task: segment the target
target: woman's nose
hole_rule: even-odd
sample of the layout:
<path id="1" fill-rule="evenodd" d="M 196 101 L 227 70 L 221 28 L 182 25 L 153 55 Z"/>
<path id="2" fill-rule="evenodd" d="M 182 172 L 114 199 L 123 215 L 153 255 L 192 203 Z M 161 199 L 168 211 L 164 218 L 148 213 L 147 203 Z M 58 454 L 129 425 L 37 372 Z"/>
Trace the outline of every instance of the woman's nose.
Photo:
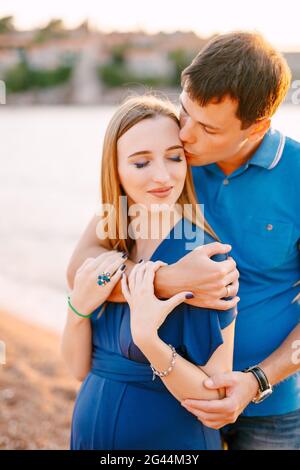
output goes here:
<path id="1" fill-rule="evenodd" d="M 153 181 L 154 181 L 160 184 L 164 184 L 168 182 L 170 179 L 170 174 L 168 170 L 165 165 L 157 165 L 154 170 L 152 176 Z"/>
<path id="2" fill-rule="evenodd" d="M 190 144 L 194 144 L 196 141 L 193 125 L 190 119 L 188 117 L 187 119 L 181 120 L 181 127 L 179 135 L 179 137 L 182 142 L 185 142 Z"/>

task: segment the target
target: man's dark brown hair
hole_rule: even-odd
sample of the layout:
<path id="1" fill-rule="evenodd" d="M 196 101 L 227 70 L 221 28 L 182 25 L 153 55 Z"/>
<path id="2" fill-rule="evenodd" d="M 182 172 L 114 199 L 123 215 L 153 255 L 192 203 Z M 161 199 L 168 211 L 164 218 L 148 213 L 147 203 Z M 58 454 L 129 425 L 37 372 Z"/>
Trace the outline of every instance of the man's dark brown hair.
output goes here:
<path id="1" fill-rule="evenodd" d="M 260 119 L 272 116 L 286 95 L 291 81 L 291 72 L 283 56 L 276 50 L 258 33 L 240 32 L 234 32 L 220 35 L 211 40 L 198 54 L 193 61 L 182 73 L 182 85 L 191 99 L 196 101 L 200 106 L 204 106 L 211 102 L 221 102 L 224 97 L 229 96 L 238 101 L 237 117 L 242 121 L 242 130 Z"/>

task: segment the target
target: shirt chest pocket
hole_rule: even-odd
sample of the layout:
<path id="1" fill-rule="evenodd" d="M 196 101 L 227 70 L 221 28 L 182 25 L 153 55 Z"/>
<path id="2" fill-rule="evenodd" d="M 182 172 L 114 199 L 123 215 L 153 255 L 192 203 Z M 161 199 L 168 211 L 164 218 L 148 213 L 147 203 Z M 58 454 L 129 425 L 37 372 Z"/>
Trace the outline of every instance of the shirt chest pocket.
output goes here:
<path id="1" fill-rule="evenodd" d="M 262 270 L 277 268 L 285 262 L 292 247 L 293 242 L 292 239 L 294 227 L 292 223 L 275 220 L 271 218 L 265 218 L 250 217 L 243 223 L 243 238 L 242 243 L 245 245 L 243 251 L 245 259 L 249 265 Z"/>

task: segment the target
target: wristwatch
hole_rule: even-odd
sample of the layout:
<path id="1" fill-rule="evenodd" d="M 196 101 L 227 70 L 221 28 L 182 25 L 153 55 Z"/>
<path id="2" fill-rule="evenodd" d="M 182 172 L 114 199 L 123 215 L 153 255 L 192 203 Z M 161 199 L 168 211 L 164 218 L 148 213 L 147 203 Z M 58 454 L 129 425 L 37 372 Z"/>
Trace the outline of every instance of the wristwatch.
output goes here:
<path id="1" fill-rule="evenodd" d="M 246 373 L 250 372 L 254 375 L 258 382 L 259 386 L 259 390 L 257 394 L 252 401 L 252 402 L 256 404 L 260 403 L 272 394 L 273 390 L 272 386 L 269 382 L 267 377 L 263 370 L 258 366 L 257 365 L 245 369 L 241 371 Z"/>

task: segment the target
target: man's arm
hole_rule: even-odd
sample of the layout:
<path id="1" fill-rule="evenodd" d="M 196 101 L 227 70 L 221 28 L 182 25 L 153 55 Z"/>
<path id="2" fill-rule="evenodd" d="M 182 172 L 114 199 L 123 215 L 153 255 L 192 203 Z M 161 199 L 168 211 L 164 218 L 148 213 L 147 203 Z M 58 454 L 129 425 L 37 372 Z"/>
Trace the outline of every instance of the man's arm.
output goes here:
<path id="1" fill-rule="evenodd" d="M 258 391 L 258 383 L 252 373 L 234 372 L 230 373 L 213 375 L 210 379 L 205 381 L 204 384 L 208 389 L 226 388 L 226 398 L 220 401 L 190 400 L 185 401 L 186 408 L 198 418 L 205 425 L 212 428 L 218 429 L 230 423 L 234 423 L 246 407 L 256 395 Z M 294 373 L 300 371 L 300 325 L 298 324 L 278 348 L 274 352 L 258 365 L 264 370 L 271 385 L 275 385 Z"/>
<path id="2" fill-rule="evenodd" d="M 279 348 L 274 351 L 271 355 L 259 364 L 259 365 L 264 371 L 271 385 L 275 385 L 296 372 L 300 371 L 300 324 L 298 324 L 292 331 L 280 346 Z"/>
<path id="3" fill-rule="evenodd" d="M 176 263 L 162 267 L 157 271 L 155 281 L 155 294 L 160 298 L 168 298 L 184 290 L 194 292 L 195 298 L 186 301 L 187 303 L 201 307 L 222 310 L 227 310 L 236 306 L 239 300 L 236 296 L 239 286 L 238 279 L 239 275 L 235 263 L 231 258 L 217 263 L 209 258 L 213 255 L 230 251 L 231 246 L 216 242 L 199 247 L 185 256 Z M 82 235 L 72 255 L 67 268 L 67 279 L 69 288 L 72 289 L 76 271 L 88 257 L 96 257 L 110 248 L 107 240 L 98 238 L 96 229 L 101 217 L 94 215 Z M 112 302 L 125 302 L 121 288 L 121 281 L 116 286 L 108 300 Z M 128 276 L 134 264 L 130 259 L 125 262 L 127 267 L 126 271 Z M 229 295 L 233 298 L 229 300 L 222 299 L 226 294 L 226 286 L 231 283 Z"/>

